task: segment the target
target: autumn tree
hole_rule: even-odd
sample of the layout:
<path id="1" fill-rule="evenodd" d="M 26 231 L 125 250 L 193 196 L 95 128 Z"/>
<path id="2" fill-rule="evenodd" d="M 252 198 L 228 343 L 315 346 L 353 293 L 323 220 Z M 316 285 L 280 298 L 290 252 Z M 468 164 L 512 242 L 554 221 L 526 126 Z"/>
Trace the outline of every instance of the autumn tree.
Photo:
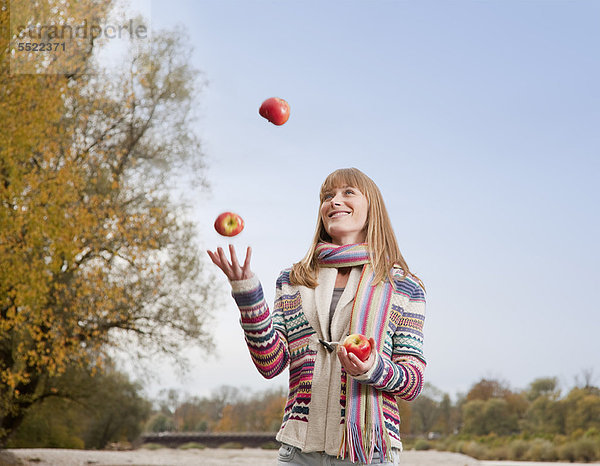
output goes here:
<path id="1" fill-rule="evenodd" d="M 229 431 L 248 432 L 274 432 L 278 431 L 281 425 L 285 403 L 287 398 L 286 393 L 279 389 L 267 390 L 251 396 L 241 396 L 233 402 L 226 404 L 223 409 L 221 418 L 218 424 L 214 427 L 214 431 L 218 431 L 225 432 Z"/>
<path id="2" fill-rule="evenodd" d="M 445 435 L 450 435 L 458 431 L 459 425 L 459 411 L 453 404 L 448 394 L 444 392 L 442 399 L 439 404 L 439 413 L 437 422 L 434 429 Z"/>
<path id="3" fill-rule="evenodd" d="M 462 406 L 462 428 L 460 432 L 477 435 L 486 435 L 492 433 L 500 435 L 506 435 L 517 432 L 519 428 L 519 422 L 525 414 L 529 404 L 525 395 L 511 391 L 507 384 L 497 380 L 483 379 L 473 385 L 466 397 L 465 402 Z"/>
<path id="4" fill-rule="evenodd" d="M 461 432 L 469 434 L 480 435 L 486 435 L 493 433 L 500 435 L 507 435 L 518 431 L 518 417 L 510 408 L 510 406 L 505 399 L 499 398 L 492 398 L 486 401 L 480 400 L 475 400 L 467 402 L 463 408 L 463 426 Z"/>
<path id="5" fill-rule="evenodd" d="M 198 73 L 190 68 L 177 33 L 165 33 L 148 44 L 146 49 L 134 54 L 119 74 L 105 74 L 94 66 L 90 54 L 77 72 L 66 74 L 10 74 L 9 8 L 5 2 L 0 10 L 0 120 L 3 129 L 0 133 L 0 447 L 23 420 L 28 408 L 51 396 L 72 396 L 60 379 L 73 366 L 100 370 L 107 354 L 126 349 L 133 358 L 168 354 L 176 358 L 187 343 L 207 346 L 210 337 L 206 325 L 207 312 L 212 306 L 210 276 L 205 271 L 198 252 L 193 224 L 185 219 L 182 208 L 172 198 L 170 187 L 175 184 L 185 190 L 185 175 L 203 181 L 202 155 L 199 141 L 191 130 L 193 98 L 201 88 Z M 56 2 L 67 10 L 72 2 Z M 83 2 L 73 2 L 81 14 Z"/>
<path id="6" fill-rule="evenodd" d="M 98 376 L 87 378 L 86 383 L 89 387 L 89 396 L 83 398 L 81 402 L 85 403 L 85 412 L 89 413 L 82 435 L 86 449 L 103 449 L 111 442 L 133 442 L 142 431 L 143 422 L 148 416 L 150 412 L 150 402 L 141 395 L 142 388 L 140 383 L 131 382 L 126 375 L 117 371 L 111 370 Z"/>
<path id="7" fill-rule="evenodd" d="M 560 391 L 557 377 L 542 377 L 544 378 L 539 378 L 530 383 L 529 387 L 527 391 L 527 398 L 531 401 L 535 400 L 542 396 L 548 397 L 555 400 L 560 396 Z"/>
<path id="8" fill-rule="evenodd" d="M 84 368 L 71 367 L 60 378 L 60 384 L 70 384 L 68 392 L 78 394 L 71 398 L 54 396 L 47 398 L 33 409 L 29 409 L 22 423 L 10 439 L 9 447 L 48 447 L 102 449 L 110 442 L 131 442 L 139 436 L 144 422 L 150 413 L 150 402 L 142 397 L 140 384 L 131 382 L 127 375 L 116 370 L 109 364 L 104 371 L 93 376 Z"/>
<path id="9" fill-rule="evenodd" d="M 407 435 L 411 435 L 412 431 L 412 415 L 411 406 L 412 402 L 408 402 L 404 400 L 397 399 L 397 403 L 399 411 L 401 421 L 400 428 L 400 432 L 402 436 Z"/>
<path id="10" fill-rule="evenodd" d="M 466 401 L 481 400 L 486 401 L 493 398 L 505 398 L 511 391 L 507 384 L 498 380 L 483 378 L 472 386 L 466 396 Z"/>
<path id="11" fill-rule="evenodd" d="M 565 419 L 563 405 L 559 403 L 560 395 L 560 391 L 558 387 L 558 379 L 555 377 L 546 377 L 536 379 L 530 384 L 525 394 L 530 403 L 525 413 L 521 422 L 521 426 L 523 431 L 529 434 L 559 434 L 564 432 L 564 427 Z"/>
<path id="12" fill-rule="evenodd" d="M 595 377 L 593 368 L 586 368 L 581 370 L 580 374 L 575 377 L 576 386 L 586 389 L 595 387 L 595 381 L 596 377 Z"/>
<path id="13" fill-rule="evenodd" d="M 282 420 L 284 407 L 287 398 L 285 390 L 279 389 L 266 390 L 257 392 L 250 392 L 246 389 L 230 386 L 221 386 L 208 397 L 193 397 L 187 396 L 182 399 L 178 393 L 170 390 L 162 393 L 162 398 L 159 402 L 159 408 L 147 423 L 146 429 L 153 432 L 159 432 L 167 430 L 182 432 L 187 431 L 216 432 L 275 432 L 279 430 Z"/>
<path id="14" fill-rule="evenodd" d="M 432 431 L 441 413 L 440 406 L 443 396 L 442 392 L 431 384 L 426 382 L 419 397 L 410 403 L 411 409 L 411 425 L 412 433 L 418 435 L 425 435 Z"/>
<path id="15" fill-rule="evenodd" d="M 540 434 L 560 434 L 565 432 L 565 405 L 555 398 L 548 395 L 540 395 L 533 400 L 530 405 L 525 414 L 521 425 L 524 432 L 535 435 Z"/>
<path id="16" fill-rule="evenodd" d="M 589 429 L 593 429 L 597 432 L 600 432 L 600 389 L 588 384 L 583 388 L 577 387 L 573 388 L 565 398 L 560 402 L 564 413 L 565 429 L 564 433 L 568 435 L 576 434 L 578 432 L 582 433 Z"/>

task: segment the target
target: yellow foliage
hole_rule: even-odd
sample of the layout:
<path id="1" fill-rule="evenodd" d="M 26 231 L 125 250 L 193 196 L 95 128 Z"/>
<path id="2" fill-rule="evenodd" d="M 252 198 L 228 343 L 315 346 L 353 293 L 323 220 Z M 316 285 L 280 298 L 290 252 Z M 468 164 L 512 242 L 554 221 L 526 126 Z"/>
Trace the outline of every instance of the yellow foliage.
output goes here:
<path id="1" fill-rule="evenodd" d="M 153 117 L 186 136 L 185 111 L 177 118 L 162 113 L 180 107 L 164 105 L 165 99 L 179 99 L 183 92 L 158 93 L 152 86 L 186 86 L 186 80 L 167 75 L 147 77 L 150 86 L 137 89 L 126 79 L 111 82 L 84 74 L 10 74 L 10 10 L 0 7 L 0 216 L 0 442 L 21 410 L 48 393 L 44 382 L 75 365 L 101 369 L 107 348 L 121 344 L 115 335 L 128 331 L 150 347 L 175 353 L 188 337 L 205 344 L 207 335 L 203 328 L 201 302 L 207 295 L 197 283 L 199 266 L 195 252 L 184 254 L 192 239 L 191 228 L 170 215 L 168 201 L 160 197 L 160 177 L 146 178 L 147 187 L 135 184 L 146 175 L 141 167 L 151 170 L 154 159 L 163 172 L 168 171 L 170 151 L 152 140 Z M 90 14 L 102 16 L 110 2 L 81 1 L 53 2 L 44 2 L 42 14 L 51 15 L 54 10 L 45 6 L 59 4 L 74 23 Z M 165 59 L 166 48 L 159 54 L 148 53 L 144 61 Z M 168 247 L 178 252 L 176 261 L 169 257 Z"/>

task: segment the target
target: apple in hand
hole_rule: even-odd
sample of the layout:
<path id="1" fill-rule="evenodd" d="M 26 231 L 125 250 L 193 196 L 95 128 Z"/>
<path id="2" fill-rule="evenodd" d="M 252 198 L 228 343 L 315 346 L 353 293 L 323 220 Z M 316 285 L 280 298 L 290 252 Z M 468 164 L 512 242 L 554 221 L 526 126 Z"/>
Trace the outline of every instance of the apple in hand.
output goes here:
<path id="1" fill-rule="evenodd" d="M 364 362 L 368 359 L 371 352 L 371 345 L 368 338 L 361 334 L 351 334 L 344 340 L 343 345 L 347 352 L 356 355 L 360 360 Z"/>
<path id="2" fill-rule="evenodd" d="M 272 97 L 265 100 L 260 107 L 259 112 L 260 115 L 276 125 L 283 125 L 288 120 L 290 112 L 289 104 L 284 100 L 276 97 Z"/>
<path id="3" fill-rule="evenodd" d="M 244 226 L 244 222 L 242 218 L 238 215 L 234 213 L 230 212 L 225 212 L 220 214 L 215 221 L 214 226 L 215 229 L 220 235 L 230 237 L 234 236 L 238 234 L 243 230 Z"/>

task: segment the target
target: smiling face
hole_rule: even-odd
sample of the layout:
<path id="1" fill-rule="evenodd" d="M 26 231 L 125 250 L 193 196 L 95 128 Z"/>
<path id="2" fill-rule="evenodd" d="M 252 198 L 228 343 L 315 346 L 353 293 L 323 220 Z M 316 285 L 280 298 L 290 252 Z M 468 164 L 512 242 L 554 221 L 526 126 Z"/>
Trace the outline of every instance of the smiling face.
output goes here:
<path id="1" fill-rule="evenodd" d="M 347 186 L 330 189 L 323 194 L 320 212 L 324 228 L 332 239 L 332 243 L 340 245 L 359 243 L 365 242 L 366 238 L 366 226 L 369 208 L 369 203 L 367 198 L 358 188 Z"/>

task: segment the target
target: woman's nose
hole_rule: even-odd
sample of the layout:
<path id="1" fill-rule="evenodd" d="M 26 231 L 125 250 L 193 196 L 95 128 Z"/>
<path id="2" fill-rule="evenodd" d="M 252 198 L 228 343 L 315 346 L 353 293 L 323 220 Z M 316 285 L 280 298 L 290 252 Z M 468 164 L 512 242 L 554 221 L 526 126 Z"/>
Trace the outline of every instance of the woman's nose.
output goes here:
<path id="1" fill-rule="evenodd" d="M 336 196 L 332 198 L 331 201 L 332 206 L 337 206 L 341 205 L 341 200 Z"/>

